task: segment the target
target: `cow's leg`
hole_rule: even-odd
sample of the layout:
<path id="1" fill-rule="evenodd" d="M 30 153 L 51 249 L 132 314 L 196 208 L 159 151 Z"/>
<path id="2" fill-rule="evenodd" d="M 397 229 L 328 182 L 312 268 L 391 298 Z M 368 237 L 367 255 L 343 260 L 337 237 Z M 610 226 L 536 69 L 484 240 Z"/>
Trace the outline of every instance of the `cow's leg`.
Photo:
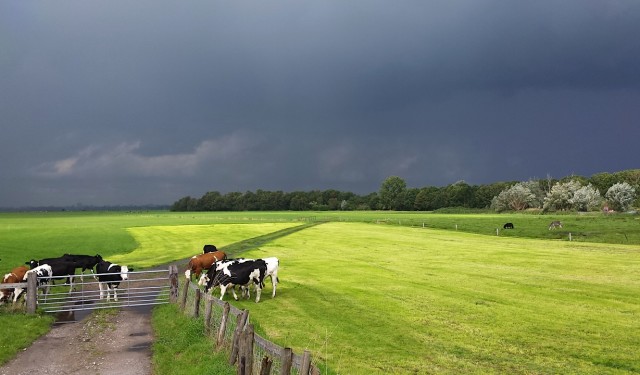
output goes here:
<path id="1" fill-rule="evenodd" d="M 22 288 L 15 288 L 13 294 L 14 294 L 13 299 L 13 303 L 16 303 L 20 295 L 22 294 L 23 290 Z"/>
<path id="2" fill-rule="evenodd" d="M 118 300 L 117 294 L 117 290 L 118 286 L 113 286 L 112 288 L 114 297 L 114 301 L 117 302 Z"/>
<path id="3" fill-rule="evenodd" d="M 220 284 L 221 293 L 220 300 L 223 300 L 224 295 L 226 291 L 227 286 L 225 285 Z"/>
<path id="4" fill-rule="evenodd" d="M 260 299 L 261 293 L 261 289 L 260 283 L 256 283 L 256 301 L 254 302 L 258 303 Z"/>
<path id="5" fill-rule="evenodd" d="M 272 291 L 272 298 L 276 296 L 276 289 L 278 282 L 277 272 L 275 272 L 271 275 L 270 275 L 272 283 L 273 290 Z"/>
<path id="6" fill-rule="evenodd" d="M 238 300 L 238 295 L 237 297 L 235 285 L 232 285 L 231 289 L 233 294 L 233 296 L 236 301 Z"/>
<path id="7" fill-rule="evenodd" d="M 68 280 L 70 287 L 69 293 L 71 293 L 73 290 L 73 280 L 74 276 L 70 275 L 69 274 Z"/>

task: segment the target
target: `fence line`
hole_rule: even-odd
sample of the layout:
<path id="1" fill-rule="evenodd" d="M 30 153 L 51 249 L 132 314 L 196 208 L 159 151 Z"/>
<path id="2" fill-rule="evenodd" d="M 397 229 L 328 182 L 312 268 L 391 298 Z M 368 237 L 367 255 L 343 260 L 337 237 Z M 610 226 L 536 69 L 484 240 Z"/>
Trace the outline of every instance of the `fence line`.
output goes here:
<path id="1" fill-rule="evenodd" d="M 319 375 L 320 371 L 312 362 L 311 353 L 306 349 L 302 355 L 294 353 L 292 349 L 280 346 L 262 337 L 254 332 L 253 326 L 249 321 L 249 310 L 241 310 L 230 304 L 202 291 L 194 282 L 186 282 L 180 291 L 179 307 L 183 314 L 196 318 L 200 317 L 203 310 L 204 330 L 214 341 L 218 350 L 226 349 L 230 354 L 229 363 L 237 366 L 238 374 L 248 375 L 253 374 L 267 375 L 273 373 L 284 375 Z"/>

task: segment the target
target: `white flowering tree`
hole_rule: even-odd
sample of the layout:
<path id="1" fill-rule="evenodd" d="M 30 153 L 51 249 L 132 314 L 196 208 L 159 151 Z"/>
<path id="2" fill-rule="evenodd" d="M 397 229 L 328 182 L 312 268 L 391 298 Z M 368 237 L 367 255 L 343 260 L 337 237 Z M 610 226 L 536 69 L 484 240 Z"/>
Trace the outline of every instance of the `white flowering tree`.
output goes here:
<path id="1" fill-rule="evenodd" d="M 573 197 L 569 199 L 569 202 L 575 210 L 582 211 L 588 211 L 598 209 L 602 201 L 602 198 L 599 191 L 594 187 L 590 184 L 586 186 L 583 186 L 574 192 Z"/>
<path id="2" fill-rule="evenodd" d="M 558 182 L 553 186 L 544 199 L 543 209 L 544 211 L 565 210 L 570 210 L 573 206 L 570 201 L 573 197 L 576 191 L 582 187 L 579 181 L 572 180 L 562 183 Z"/>
<path id="3" fill-rule="evenodd" d="M 527 183 L 520 182 L 509 188 L 504 190 L 497 196 L 492 199 L 491 208 L 499 212 L 507 210 L 523 210 L 530 207 L 534 207 L 536 202 L 536 196 L 527 185 Z"/>
<path id="4" fill-rule="evenodd" d="M 617 183 L 611 186 L 606 192 L 605 197 L 608 201 L 612 209 L 619 211 L 625 211 L 629 209 L 631 205 L 635 198 L 635 189 L 629 184 L 625 182 L 621 183 Z"/>

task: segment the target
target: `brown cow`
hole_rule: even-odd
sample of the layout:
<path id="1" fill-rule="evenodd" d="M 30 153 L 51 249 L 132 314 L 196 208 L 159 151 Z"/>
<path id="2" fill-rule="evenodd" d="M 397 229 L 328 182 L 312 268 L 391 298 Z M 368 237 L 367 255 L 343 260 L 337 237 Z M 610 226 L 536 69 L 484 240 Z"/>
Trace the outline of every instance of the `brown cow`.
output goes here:
<path id="1" fill-rule="evenodd" d="M 191 275 L 195 273 L 196 279 L 198 279 L 203 270 L 207 270 L 217 261 L 227 259 L 226 253 L 222 251 L 218 250 L 218 251 L 201 254 L 193 256 L 190 260 L 185 271 L 185 275 L 188 280 L 191 281 Z"/>
<path id="2" fill-rule="evenodd" d="M 23 282 L 24 277 L 25 273 L 30 269 L 26 266 L 20 266 L 15 268 L 9 273 L 4 276 L 2 283 L 19 283 Z M 20 295 L 23 291 L 22 287 L 13 289 L 9 288 L 7 289 L 0 289 L 0 302 L 8 301 L 13 293 L 13 302 L 15 303 Z"/>

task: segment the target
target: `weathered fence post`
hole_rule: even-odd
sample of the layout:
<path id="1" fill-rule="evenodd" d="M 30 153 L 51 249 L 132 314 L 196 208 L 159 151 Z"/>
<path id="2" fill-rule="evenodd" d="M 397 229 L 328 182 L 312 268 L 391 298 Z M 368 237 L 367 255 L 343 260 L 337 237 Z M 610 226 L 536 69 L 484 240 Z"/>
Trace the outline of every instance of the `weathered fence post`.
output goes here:
<path id="1" fill-rule="evenodd" d="M 28 314 L 35 314 L 37 306 L 37 297 L 38 293 L 37 286 L 37 278 L 34 273 L 32 277 L 27 278 L 27 293 L 26 300 L 27 298 L 26 306 Z"/>
<path id="2" fill-rule="evenodd" d="M 301 366 L 300 370 L 300 374 L 307 375 L 308 375 L 310 371 L 311 361 L 311 355 L 309 351 L 305 350 L 303 354 Z"/>
<path id="3" fill-rule="evenodd" d="M 211 322 L 212 310 L 212 306 L 213 302 L 211 297 L 209 294 L 205 294 L 205 302 L 206 300 L 205 307 L 204 321 L 205 327 L 205 332 L 208 336 L 210 333 Z"/>
<path id="4" fill-rule="evenodd" d="M 232 344 L 231 353 L 229 361 L 229 365 L 234 365 L 236 361 L 238 354 L 238 344 L 240 335 L 248 319 L 249 310 L 242 310 L 242 312 L 237 318 L 237 322 L 233 337 Z"/>
<path id="5" fill-rule="evenodd" d="M 261 375 L 270 375 L 273 361 L 267 356 L 264 356 L 261 363 L 260 374 Z"/>
<path id="6" fill-rule="evenodd" d="M 224 340 L 226 332 L 226 328 L 230 311 L 230 305 L 228 302 L 224 302 L 223 310 L 219 329 L 217 336 L 217 344 L 216 344 L 218 349 L 224 344 Z"/>
<path id="7" fill-rule="evenodd" d="M 199 316 L 200 305 L 201 295 L 201 291 L 200 289 L 196 289 L 195 293 L 194 304 L 193 318 L 198 318 Z"/>
<path id="8" fill-rule="evenodd" d="M 293 357 L 293 352 L 291 348 L 283 348 L 281 356 L 281 369 L 280 374 L 283 375 L 290 375 L 292 365 Z"/>
<path id="9" fill-rule="evenodd" d="M 170 290 L 170 302 L 172 303 L 176 303 L 178 298 L 178 271 L 177 266 L 173 265 L 169 267 Z"/>
<path id="10" fill-rule="evenodd" d="M 252 374 L 253 364 L 253 348 L 254 330 L 253 325 L 250 324 L 240 333 L 238 341 L 238 356 L 239 360 L 238 373 L 242 375 L 248 375 Z M 242 371 L 240 370 L 242 367 Z"/>
<path id="11" fill-rule="evenodd" d="M 186 303 L 189 287 L 190 282 L 191 281 L 187 280 L 184 285 L 183 290 L 181 297 L 181 298 L 180 308 L 183 312 L 186 306 Z"/>

